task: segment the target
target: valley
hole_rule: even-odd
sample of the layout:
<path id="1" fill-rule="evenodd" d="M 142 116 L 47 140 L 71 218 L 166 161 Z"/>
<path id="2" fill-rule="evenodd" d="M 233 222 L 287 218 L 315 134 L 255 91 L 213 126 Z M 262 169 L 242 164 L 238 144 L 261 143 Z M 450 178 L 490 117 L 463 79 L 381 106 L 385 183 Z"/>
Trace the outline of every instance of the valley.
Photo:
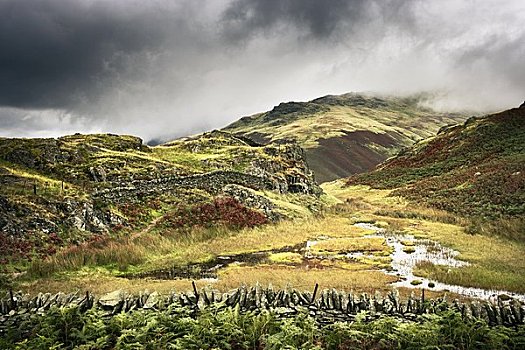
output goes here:
<path id="1" fill-rule="evenodd" d="M 261 130 L 276 132 L 275 138 L 262 140 L 252 132 L 237 127 L 264 117 L 279 124 L 281 107 L 225 128 L 150 147 L 134 136 L 103 134 L 65 136 L 57 139 L 0 139 L 0 257 L 2 261 L 0 288 L 4 294 L 0 307 L 6 314 L 0 318 L 0 333 L 41 316 L 52 323 L 73 311 L 81 324 L 92 314 L 108 323 L 139 313 L 156 324 L 175 307 L 183 319 L 200 320 L 204 317 L 249 318 L 251 323 L 267 311 L 279 326 L 289 318 L 297 322 L 307 306 L 314 325 L 347 323 L 353 328 L 362 321 L 367 332 L 379 322 L 421 324 L 426 316 L 431 327 L 443 317 L 458 317 L 462 326 L 485 321 L 487 326 L 521 324 L 525 293 L 524 227 L 525 204 L 525 104 L 517 108 L 490 115 L 470 118 L 454 126 L 442 125 L 436 135 L 419 140 L 449 117 L 431 118 L 428 130 L 412 123 L 433 113 L 422 109 L 405 125 L 402 117 L 394 133 L 414 133 L 410 139 L 417 142 L 381 163 L 387 154 L 396 152 L 407 140 L 382 148 L 377 158 L 362 153 L 376 169 L 346 169 L 353 174 L 329 182 L 316 163 L 310 168 L 312 150 L 308 145 L 322 146 L 325 138 L 313 139 L 308 128 L 291 140 L 261 123 Z M 283 115 L 297 123 L 313 126 L 331 111 L 307 102 Z M 354 108 L 382 108 L 393 103 L 377 98 L 344 95 L 327 99 Z M 356 130 L 351 144 L 375 148 Z M 392 132 L 373 128 L 374 137 L 392 137 Z M 370 124 L 384 119 L 382 115 L 368 115 Z M 357 160 L 351 152 L 344 154 L 346 161 Z M 320 327 L 321 334 L 331 334 L 329 330 Z"/>
<path id="2" fill-rule="evenodd" d="M 88 265 L 72 271 L 62 271 L 53 276 L 23 283 L 21 287 L 26 291 L 69 292 L 88 290 L 100 295 L 118 289 L 133 293 L 146 289 L 166 293 L 171 290 L 189 290 L 194 280 L 200 288 L 207 286 L 224 292 L 242 285 L 271 285 L 277 288 L 292 287 L 309 291 L 317 282 L 323 290 L 332 288 L 371 293 L 378 291 L 387 292 L 396 287 L 405 295 L 424 288 L 428 295 L 467 299 L 472 297 L 488 299 L 497 289 L 510 296 L 515 292 L 520 300 L 525 293 L 523 282 L 525 244 L 494 236 L 483 236 L 466 233 L 464 223 L 446 212 L 418 206 L 398 196 L 390 196 L 391 191 L 372 189 L 366 186 L 346 186 L 340 181 L 322 185 L 328 197 L 335 204 L 319 217 L 311 217 L 253 228 L 217 233 L 203 233 L 201 238 L 194 237 L 191 241 L 183 240 L 174 237 L 159 239 L 158 228 L 154 228 L 119 247 L 102 247 L 98 253 L 117 256 L 125 252 L 152 250 L 146 263 L 128 266 L 124 274 L 118 267 L 119 260 L 109 261 L 104 265 Z M 426 250 L 437 249 L 444 250 L 446 258 L 420 259 L 412 266 L 414 270 L 407 276 L 399 268 L 400 260 L 392 256 L 397 244 L 401 244 L 406 257 L 417 254 L 422 245 L 414 244 L 414 238 L 425 243 Z M 448 288 L 440 283 L 484 289 L 487 293 L 473 294 L 468 289 Z M 49 264 L 61 264 L 59 253 Z M 42 272 L 50 268 L 43 261 Z M 395 244 L 388 243 L 389 237 L 395 238 Z M 447 249 L 459 252 L 450 256 Z M 405 284 L 403 276 L 411 278 Z M 382 234 L 377 235 L 377 227 Z"/>

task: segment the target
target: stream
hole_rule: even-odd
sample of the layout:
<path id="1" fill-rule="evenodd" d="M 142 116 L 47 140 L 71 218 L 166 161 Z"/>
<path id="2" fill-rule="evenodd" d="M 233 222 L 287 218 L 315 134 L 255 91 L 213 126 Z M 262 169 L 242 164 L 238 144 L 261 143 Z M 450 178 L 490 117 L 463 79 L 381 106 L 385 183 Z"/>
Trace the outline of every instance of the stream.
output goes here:
<path id="1" fill-rule="evenodd" d="M 387 274 L 399 277 L 400 281 L 392 283 L 392 286 L 396 287 L 419 288 L 428 288 L 437 291 L 447 291 L 468 297 L 489 300 L 497 299 L 498 296 L 507 296 L 525 303 L 525 295 L 507 291 L 486 289 L 448 284 L 420 277 L 413 274 L 414 269 L 419 262 L 428 262 L 437 265 L 446 266 L 452 268 L 456 268 L 470 265 L 468 262 L 457 259 L 459 252 L 447 247 L 442 246 L 439 242 L 426 239 L 417 239 L 412 235 L 401 235 L 387 234 L 385 229 L 381 228 L 369 223 L 357 223 L 353 226 L 374 230 L 375 233 L 363 236 L 368 238 L 377 237 L 385 238 L 388 246 L 394 249 L 390 256 L 392 260 L 390 269 L 383 271 Z M 411 253 L 404 250 L 408 247 L 413 248 Z M 413 284 L 415 280 L 422 283 Z M 410 245 L 405 245 L 408 241 Z"/>

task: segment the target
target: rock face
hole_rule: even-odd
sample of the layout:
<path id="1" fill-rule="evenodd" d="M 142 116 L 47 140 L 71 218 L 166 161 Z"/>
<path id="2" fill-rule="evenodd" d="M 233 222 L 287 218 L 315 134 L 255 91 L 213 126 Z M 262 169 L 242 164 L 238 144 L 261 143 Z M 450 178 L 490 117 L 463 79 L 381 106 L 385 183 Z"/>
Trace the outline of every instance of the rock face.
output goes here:
<path id="1" fill-rule="evenodd" d="M 276 206 L 267 198 L 261 195 L 259 195 L 253 190 L 239 185 L 233 184 L 228 184 L 222 188 L 222 193 L 227 196 L 234 198 L 248 207 L 253 209 L 257 209 L 261 211 L 272 221 L 277 221 L 283 217 L 274 210 Z"/>
<path id="2" fill-rule="evenodd" d="M 123 218 L 108 211 L 101 210 L 94 207 L 93 201 L 68 198 L 61 200 L 47 200 L 43 198 L 36 199 L 33 206 L 26 205 L 22 203 L 18 203 L 5 196 L 0 196 L 0 232 L 12 236 L 23 235 L 27 232 L 42 233 L 48 234 L 58 232 L 60 226 L 64 226 L 83 231 L 87 231 L 97 233 L 106 232 L 110 226 L 121 224 L 123 223 Z"/>

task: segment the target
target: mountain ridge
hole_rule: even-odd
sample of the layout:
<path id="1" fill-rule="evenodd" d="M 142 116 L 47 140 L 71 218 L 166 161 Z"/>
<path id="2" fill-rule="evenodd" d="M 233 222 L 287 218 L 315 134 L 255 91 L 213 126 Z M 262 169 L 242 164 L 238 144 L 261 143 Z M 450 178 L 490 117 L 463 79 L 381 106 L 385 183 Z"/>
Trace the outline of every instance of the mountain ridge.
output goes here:
<path id="1" fill-rule="evenodd" d="M 460 122 L 466 119 L 466 115 L 459 113 L 439 113 L 421 105 L 426 95 L 417 95 L 406 97 L 385 97 L 354 93 L 338 95 L 328 95 L 305 102 L 282 102 L 270 111 L 243 117 L 222 129 L 251 139 L 261 144 L 283 140 L 295 140 L 305 149 L 306 158 L 314 172 L 319 183 L 371 170 L 377 165 L 402 149 L 421 139 L 431 136 L 443 126 Z"/>

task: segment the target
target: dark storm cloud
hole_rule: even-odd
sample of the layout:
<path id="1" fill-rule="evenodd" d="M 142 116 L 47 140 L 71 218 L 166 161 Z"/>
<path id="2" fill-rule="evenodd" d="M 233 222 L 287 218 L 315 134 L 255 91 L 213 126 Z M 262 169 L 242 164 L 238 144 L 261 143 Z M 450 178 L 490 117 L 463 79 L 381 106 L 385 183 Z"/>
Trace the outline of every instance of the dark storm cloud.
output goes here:
<path id="1" fill-rule="evenodd" d="M 329 1 L 307 0 L 235 0 L 227 9 L 224 14 L 224 19 L 226 23 L 226 34 L 232 39 L 239 39 L 263 31 L 267 32 L 274 30 L 276 26 L 282 25 L 287 26 L 294 26 L 311 38 L 324 40 L 332 36 L 346 35 L 361 28 L 367 21 L 380 19 L 391 24 L 406 26 L 412 22 L 410 4 L 414 1 L 406 0 L 383 0 L 379 1 L 371 0 L 333 0 Z"/>
<path id="2" fill-rule="evenodd" d="M 443 108 L 495 109 L 512 107 L 525 98 L 525 3 L 521 0 L 498 1 L 494 0 L 328 0 L 150 0 L 0 0 L 0 135 L 52 135 L 74 131 L 101 131 L 138 134 L 146 139 L 185 134 L 222 126 L 244 115 L 266 110 L 282 101 L 305 100 L 328 94 L 352 91 L 374 91 L 393 94 L 439 91 L 443 97 L 434 104 Z"/>
<path id="3" fill-rule="evenodd" d="M 0 2 L 0 104 L 9 106 L 37 108 L 74 108 L 80 105 L 95 102 L 105 91 L 106 86 L 126 72 L 133 57 L 145 52 L 159 50 L 165 39 L 164 26 L 168 26 L 175 13 L 163 13 L 161 9 L 149 7 L 134 10 L 123 6 L 115 6 L 110 3 L 77 1 L 45 0 L 33 1 L 5 0 Z"/>

